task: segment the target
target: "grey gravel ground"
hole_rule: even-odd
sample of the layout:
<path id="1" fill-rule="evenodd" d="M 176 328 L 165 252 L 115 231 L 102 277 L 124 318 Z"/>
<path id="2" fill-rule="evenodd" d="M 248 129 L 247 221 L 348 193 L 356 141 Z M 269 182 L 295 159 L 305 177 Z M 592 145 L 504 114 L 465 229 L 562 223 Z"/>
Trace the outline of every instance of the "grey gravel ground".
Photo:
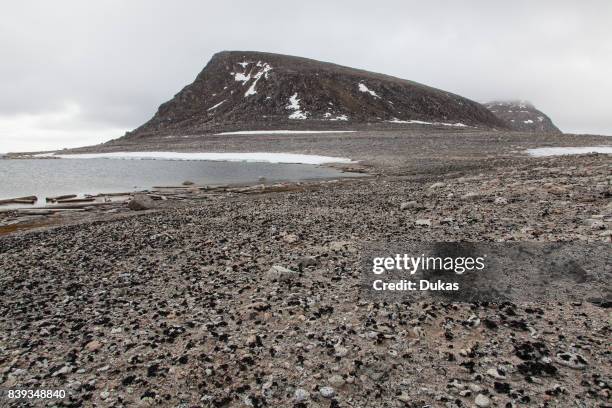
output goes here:
<path id="1" fill-rule="evenodd" d="M 313 152 L 361 159 L 374 176 L 366 179 L 318 183 L 297 190 L 259 194 L 218 194 L 193 202 L 186 201 L 143 212 L 79 215 L 62 225 L 0 236 L 0 389 L 66 389 L 67 399 L 47 402 L 56 406 L 373 407 L 480 407 L 493 406 L 606 407 L 611 405 L 611 315 L 607 306 L 548 297 L 520 304 L 373 303 L 359 292 L 361 246 L 369 242 L 391 240 L 456 241 L 559 241 L 610 242 L 612 226 L 611 182 L 612 160 L 608 154 L 534 159 L 520 153 L 526 146 L 610 144 L 609 139 L 592 137 L 438 132 L 420 135 L 416 132 L 384 132 L 334 136 L 212 138 L 185 138 L 185 145 L 170 145 L 173 149 Z M 2 396 L 1 406 L 45 405 L 41 401 L 11 401 Z M 269 270 L 276 265 L 296 271 L 285 279 Z"/>

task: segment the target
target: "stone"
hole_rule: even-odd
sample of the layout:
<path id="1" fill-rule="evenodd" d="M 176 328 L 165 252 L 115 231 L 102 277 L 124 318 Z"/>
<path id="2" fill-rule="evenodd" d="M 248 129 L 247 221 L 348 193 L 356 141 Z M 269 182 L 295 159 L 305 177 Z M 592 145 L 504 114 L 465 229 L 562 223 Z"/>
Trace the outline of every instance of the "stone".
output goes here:
<path id="1" fill-rule="evenodd" d="M 400 402 L 407 403 L 408 403 L 412 401 L 412 399 L 410 395 L 404 392 L 402 392 L 397 398 Z"/>
<path id="2" fill-rule="evenodd" d="M 402 202 L 400 205 L 400 210 L 405 210 L 409 209 L 416 208 L 418 207 L 418 203 L 415 201 L 410 201 L 406 202 Z"/>
<path id="3" fill-rule="evenodd" d="M 347 355 L 349 351 L 346 347 L 339 345 L 338 345 L 334 347 L 335 354 L 333 354 L 337 357 L 343 357 Z"/>
<path id="4" fill-rule="evenodd" d="M 315 266 L 319 263 L 318 262 L 317 258 L 313 256 L 307 256 L 300 258 L 298 262 L 298 266 L 301 268 L 306 268 L 311 266 Z"/>
<path id="5" fill-rule="evenodd" d="M 482 391 L 482 387 L 481 386 L 477 384 L 471 383 L 470 385 L 469 383 L 469 388 L 472 392 L 476 393 L 480 393 L 478 392 Z"/>
<path id="6" fill-rule="evenodd" d="M 271 280 L 276 280 L 280 282 L 289 282 L 298 278 L 299 276 L 298 272 L 289 269 L 279 265 L 274 265 L 269 269 L 267 273 L 267 277 Z"/>
<path id="7" fill-rule="evenodd" d="M 477 192 L 470 192 L 466 194 L 462 196 L 461 195 L 461 200 L 468 201 L 475 201 L 479 200 L 482 196 L 483 195 Z"/>
<path id="8" fill-rule="evenodd" d="M 96 340 L 93 340 L 86 344 L 85 348 L 89 351 L 92 352 L 94 352 L 98 350 L 102 347 L 102 343 Z"/>
<path id="9" fill-rule="evenodd" d="M 576 353 L 566 352 L 561 352 L 556 354 L 556 361 L 560 364 L 570 368 L 580 370 L 586 368 L 589 362 L 581 355 Z"/>
<path id="10" fill-rule="evenodd" d="M 56 371 L 52 374 L 52 376 L 56 376 L 70 373 L 72 369 L 72 367 L 68 366 L 63 366 L 62 368 Z"/>
<path id="11" fill-rule="evenodd" d="M 506 198 L 502 197 L 496 197 L 494 200 L 494 204 L 499 205 L 504 205 L 508 204 L 508 200 Z"/>
<path id="12" fill-rule="evenodd" d="M 142 211 L 151 209 L 155 207 L 154 201 L 148 196 L 143 194 L 139 194 L 134 196 L 128 203 L 128 208 L 134 211 Z"/>
<path id="13" fill-rule="evenodd" d="M 325 398 L 331 398 L 335 395 L 335 391 L 334 388 L 326 386 L 325 387 L 321 387 L 319 390 L 320 394 Z"/>
<path id="14" fill-rule="evenodd" d="M 478 394 L 475 399 L 475 405 L 480 408 L 484 408 L 489 407 L 491 403 L 489 398 L 483 394 Z"/>
<path id="15" fill-rule="evenodd" d="M 295 234 L 287 234 L 283 236 L 283 241 L 290 244 L 293 243 L 297 242 L 299 239 L 299 237 Z"/>
<path id="16" fill-rule="evenodd" d="M 497 379 L 505 379 L 506 377 L 504 373 L 498 369 L 494 368 L 492 368 L 487 370 L 486 374 L 491 377 Z"/>
<path id="17" fill-rule="evenodd" d="M 106 400 L 108 397 L 109 399 L 110 393 L 107 391 L 103 391 L 100 393 L 100 397 L 102 400 Z"/>
<path id="18" fill-rule="evenodd" d="M 437 183 L 433 183 L 429 188 L 430 189 L 436 189 L 441 188 L 446 186 L 446 183 L 442 182 L 435 182 Z"/>
<path id="19" fill-rule="evenodd" d="M 328 379 L 328 383 L 332 386 L 335 387 L 342 387 L 340 386 L 344 385 L 345 381 L 343 377 L 337 374 L 334 375 L 333 375 Z"/>
<path id="20" fill-rule="evenodd" d="M 431 227 L 432 223 L 430 219 L 418 219 L 415 221 L 415 225 L 418 226 Z"/>
<path id="21" fill-rule="evenodd" d="M 294 394 L 294 398 L 296 402 L 302 402 L 306 401 L 310 399 L 310 393 L 306 390 L 302 388 L 296 388 Z"/>

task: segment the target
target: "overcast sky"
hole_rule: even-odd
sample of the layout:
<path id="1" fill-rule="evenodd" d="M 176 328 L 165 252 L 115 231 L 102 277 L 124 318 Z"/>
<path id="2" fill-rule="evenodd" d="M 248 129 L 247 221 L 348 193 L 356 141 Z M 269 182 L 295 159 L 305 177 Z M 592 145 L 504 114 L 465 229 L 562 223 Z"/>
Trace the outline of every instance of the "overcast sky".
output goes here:
<path id="1" fill-rule="evenodd" d="M 529 99 L 565 132 L 612 134 L 612 1 L 427 1 L 261 1 L 108 1 L 5 1 L 0 18 L 0 152 L 51 149 L 99 143 L 122 135 L 152 117 L 158 106 L 191 82 L 215 52 L 222 50 L 257 50 L 302 56 L 398 76 L 450 91 L 483 103 L 495 99 Z"/>

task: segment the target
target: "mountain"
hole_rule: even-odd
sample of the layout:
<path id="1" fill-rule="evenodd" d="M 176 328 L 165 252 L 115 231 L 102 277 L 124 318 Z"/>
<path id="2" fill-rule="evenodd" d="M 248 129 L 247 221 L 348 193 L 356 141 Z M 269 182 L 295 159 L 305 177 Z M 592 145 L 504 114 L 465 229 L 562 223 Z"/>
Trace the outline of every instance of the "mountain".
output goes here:
<path id="1" fill-rule="evenodd" d="M 526 132 L 549 133 L 563 133 L 555 126 L 550 118 L 542 112 L 537 109 L 530 103 L 526 101 L 494 101 L 483 105 L 499 118 L 507 123 L 512 130 Z"/>
<path id="2" fill-rule="evenodd" d="M 399 78 L 304 58 L 269 53 L 242 51 L 224 51 L 214 55 L 192 83 L 184 88 L 170 100 L 162 104 L 152 119 L 133 131 L 126 133 L 126 137 L 144 137 L 151 135 L 168 134 L 172 135 L 205 133 L 221 129 L 269 129 L 283 127 L 299 128 L 300 126 L 342 128 L 361 124 L 422 125 L 491 128 L 507 128 L 506 124 L 478 103 L 451 93 Z"/>

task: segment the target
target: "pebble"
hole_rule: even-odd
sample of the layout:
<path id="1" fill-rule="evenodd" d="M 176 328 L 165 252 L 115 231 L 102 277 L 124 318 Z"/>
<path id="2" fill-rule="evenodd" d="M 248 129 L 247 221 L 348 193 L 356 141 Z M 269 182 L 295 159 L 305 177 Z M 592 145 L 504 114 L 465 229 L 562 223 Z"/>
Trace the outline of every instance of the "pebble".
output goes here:
<path id="1" fill-rule="evenodd" d="M 94 352 L 98 350 L 102 347 L 102 343 L 96 340 L 94 340 L 86 344 L 85 348 L 89 351 L 92 352 Z"/>
<path id="2" fill-rule="evenodd" d="M 429 186 L 430 189 L 434 189 L 441 188 L 446 186 L 446 183 L 442 182 L 436 182 Z"/>
<path id="3" fill-rule="evenodd" d="M 489 407 L 491 403 L 489 398 L 483 394 L 478 394 L 475 399 L 475 403 L 477 407 L 482 408 L 484 408 Z"/>
<path id="4" fill-rule="evenodd" d="M 328 380 L 329 384 L 334 387 L 341 387 L 345 382 L 344 378 L 342 376 L 335 374 L 337 375 L 332 375 Z"/>
<path id="5" fill-rule="evenodd" d="M 504 205 L 508 204 L 508 200 L 506 198 L 502 197 L 496 197 L 494 200 L 494 204 L 499 205 Z"/>
<path id="6" fill-rule="evenodd" d="M 429 227 L 433 224 L 432 223 L 430 219 L 418 219 L 415 221 L 415 225 L 418 226 L 422 226 Z"/>
<path id="7" fill-rule="evenodd" d="M 321 387 L 319 390 L 320 394 L 325 398 L 332 398 L 335 394 L 335 389 L 331 387 L 325 386 L 326 387 Z"/>
<path id="8" fill-rule="evenodd" d="M 402 202 L 400 205 L 400 210 L 404 210 L 416 208 L 418 207 L 418 205 L 417 201 L 409 201 L 407 202 Z"/>
<path id="9" fill-rule="evenodd" d="M 310 393 L 306 390 L 302 388 L 296 388 L 294 394 L 294 398 L 296 402 L 302 402 L 306 401 L 310 399 Z"/>

